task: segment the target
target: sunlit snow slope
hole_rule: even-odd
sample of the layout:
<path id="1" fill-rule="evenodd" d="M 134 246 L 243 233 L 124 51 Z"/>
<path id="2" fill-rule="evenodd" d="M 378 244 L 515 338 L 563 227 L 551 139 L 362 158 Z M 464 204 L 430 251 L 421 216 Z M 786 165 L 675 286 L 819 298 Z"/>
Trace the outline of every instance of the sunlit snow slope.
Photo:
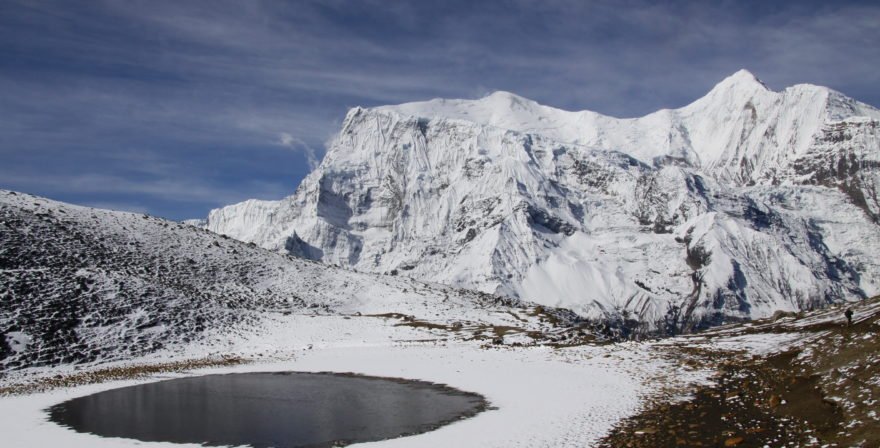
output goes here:
<path id="1" fill-rule="evenodd" d="M 478 100 L 441 100 L 350 111 L 320 167 L 307 177 L 292 196 L 278 202 L 250 201 L 211 211 L 206 228 L 270 249 L 370 272 L 393 273 L 567 307 L 589 318 L 629 318 L 647 328 L 673 333 L 727 321 L 767 316 L 777 310 L 798 310 L 879 293 L 880 266 L 880 169 L 879 111 L 827 88 L 800 84 L 775 93 L 745 70 L 726 78 L 702 98 L 680 109 L 662 110 L 640 118 L 620 119 L 593 113 L 560 111 L 502 91 Z"/>

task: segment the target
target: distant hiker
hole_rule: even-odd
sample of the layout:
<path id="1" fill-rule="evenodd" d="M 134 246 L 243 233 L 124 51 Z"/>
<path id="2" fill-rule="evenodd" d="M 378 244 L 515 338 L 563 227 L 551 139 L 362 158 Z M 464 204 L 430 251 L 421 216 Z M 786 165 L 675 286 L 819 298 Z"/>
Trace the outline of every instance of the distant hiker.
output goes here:
<path id="1" fill-rule="evenodd" d="M 852 325 L 852 321 L 853 311 L 849 308 L 847 308 L 844 314 L 847 319 L 849 327 L 850 326 Z"/>

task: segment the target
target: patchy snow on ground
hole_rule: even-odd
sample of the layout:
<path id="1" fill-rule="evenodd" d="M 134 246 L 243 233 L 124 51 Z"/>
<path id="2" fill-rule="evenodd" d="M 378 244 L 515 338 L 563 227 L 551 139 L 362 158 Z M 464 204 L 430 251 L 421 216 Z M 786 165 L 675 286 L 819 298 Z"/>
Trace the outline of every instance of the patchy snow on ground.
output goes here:
<path id="1" fill-rule="evenodd" d="M 801 343 L 806 339 L 809 339 L 812 334 L 794 333 L 782 333 L 778 334 L 766 333 L 760 333 L 758 334 L 747 334 L 709 341 L 704 344 L 691 344 L 691 346 L 722 350 L 727 351 L 744 351 L 750 355 L 757 355 L 764 356 L 783 352 Z"/>
<path id="2" fill-rule="evenodd" d="M 517 347 L 487 345 L 484 341 L 466 341 L 454 336 L 438 337 L 435 330 L 400 326 L 396 319 L 383 317 L 290 315 L 267 320 L 267 325 L 249 336 L 224 339 L 218 334 L 172 352 L 160 352 L 136 362 L 155 362 L 212 355 L 219 351 L 260 361 L 239 366 L 196 370 L 184 375 L 260 371 L 329 371 L 426 380 L 485 395 L 493 408 L 472 418 L 421 435 L 365 444 L 371 446 L 437 446 L 538 447 L 585 446 L 603 436 L 619 420 L 635 413 L 653 392 L 669 386 L 679 387 L 704 375 L 696 371 L 688 375 L 645 343 L 587 345 L 558 349 L 547 346 Z M 164 446 L 160 444 L 123 439 L 108 439 L 76 432 L 47 421 L 46 408 L 62 401 L 108 389 L 174 377 L 181 374 L 160 374 L 144 380 L 119 381 L 59 389 L 35 394 L 0 398 L 0 429 L 6 447 L 62 446 L 67 447 Z"/>

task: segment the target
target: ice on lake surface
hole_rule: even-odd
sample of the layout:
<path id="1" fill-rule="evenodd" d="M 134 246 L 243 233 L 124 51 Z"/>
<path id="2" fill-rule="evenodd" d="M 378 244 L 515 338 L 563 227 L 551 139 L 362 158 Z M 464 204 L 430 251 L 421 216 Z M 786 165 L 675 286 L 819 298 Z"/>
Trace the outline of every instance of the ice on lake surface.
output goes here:
<path id="1" fill-rule="evenodd" d="M 114 389 L 66 401 L 49 408 L 50 420 L 78 431 L 106 437 L 118 437 L 157 442 L 198 443 L 209 445 L 248 445 L 256 447 L 334 446 L 339 444 L 379 440 L 428 431 L 461 418 L 474 415 L 487 407 L 483 397 L 446 386 L 417 381 L 362 376 L 349 374 L 283 372 L 279 373 L 249 373 L 210 375 L 169 380 Z"/>

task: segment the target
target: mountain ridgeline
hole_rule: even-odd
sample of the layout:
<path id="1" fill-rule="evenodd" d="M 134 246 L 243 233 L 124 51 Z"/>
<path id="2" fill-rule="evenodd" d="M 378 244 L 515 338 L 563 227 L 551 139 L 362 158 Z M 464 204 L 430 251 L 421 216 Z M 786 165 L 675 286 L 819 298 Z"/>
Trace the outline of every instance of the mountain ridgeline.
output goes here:
<path id="1" fill-rule="evenodd" d="M 880 168 L 879 111 L 832 90 L 814 85 L 798 85 L 772 92 L 749 72 L 739 71 L 718 84 L 707 95 L 682 108 L 656 112 L 640 118 L 619 119 L 588 111 L 570 112 L 548 107 L 504 91 L 476 100 L 442 100 L 350 110 L 320 166 L 307 177 L 292 196 L 279 201 L 248 201 L 212 211 L 205 225 L 210 230 L 273 250 L 366 272 L 398 274 L 568 308 L 587 318 L 617 321 L 646 332 L 676 334 L 723 323 L 769 316 L 778 310 L 795 311 L 880 294 Z"/>

